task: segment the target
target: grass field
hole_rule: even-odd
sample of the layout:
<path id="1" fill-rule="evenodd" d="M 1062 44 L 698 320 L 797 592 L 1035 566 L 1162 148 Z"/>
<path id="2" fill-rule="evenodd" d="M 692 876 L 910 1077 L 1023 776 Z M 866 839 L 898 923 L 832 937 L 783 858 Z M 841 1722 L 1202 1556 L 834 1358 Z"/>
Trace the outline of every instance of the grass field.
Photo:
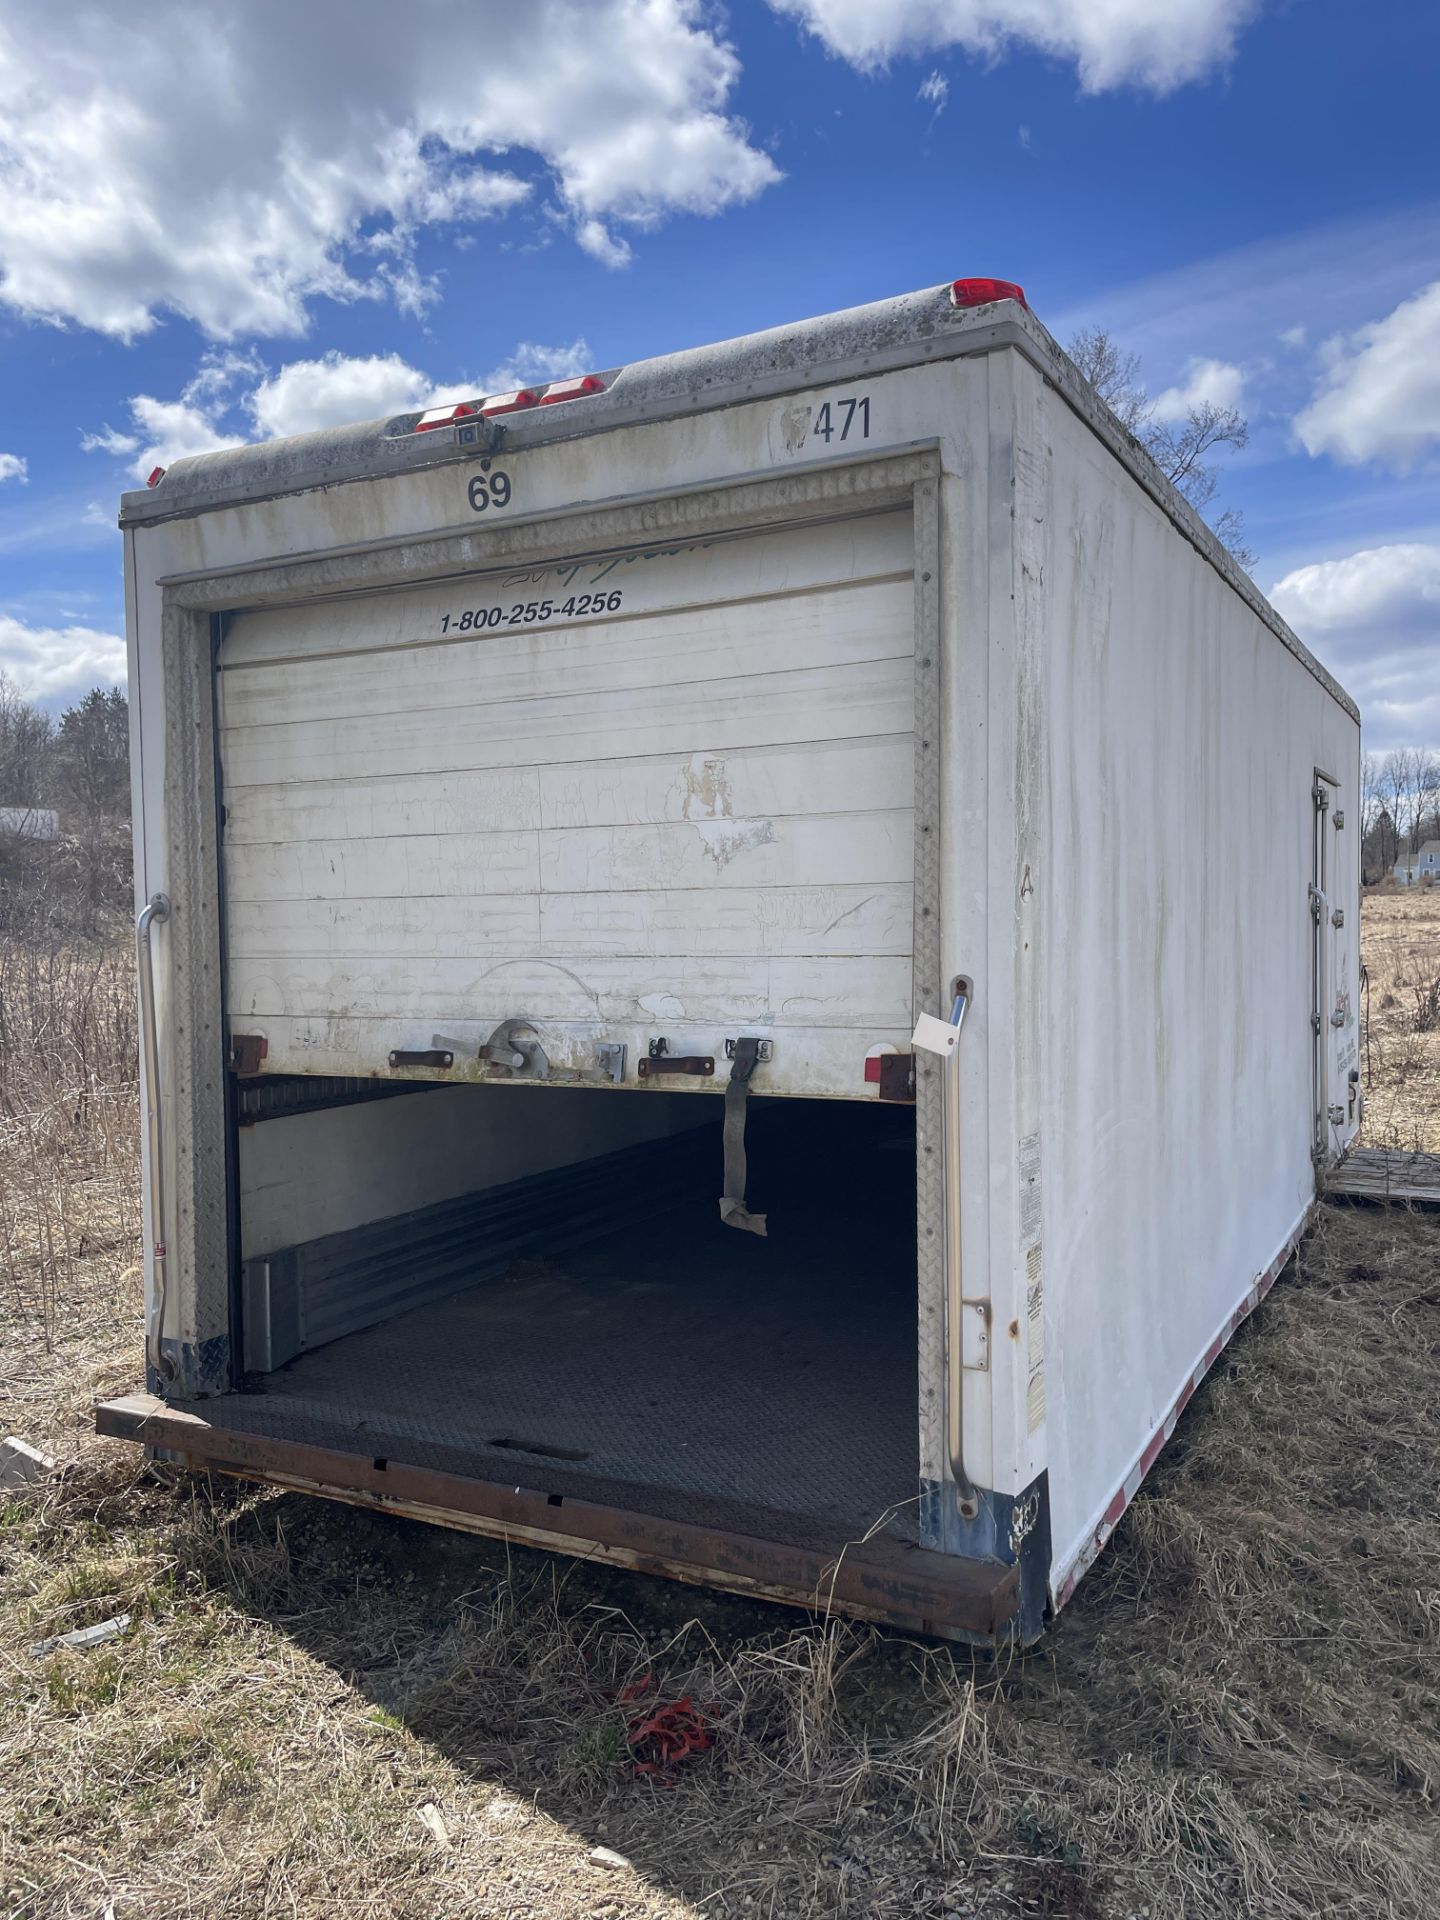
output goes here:
<path id="1" fill-rule="evenodd" d="M 1366 1142 L 1371 1145 L 1440 1153 L 1440 886 L 1417 886 L 1404 891 L 1375 889 L 1366 895 L 1362 915 L 1363 953 L 1368 979 Z"/>
<path id="2" fill-rule="evenodd" d="M 1440 1215 L 1324 1207 L 1295 1264 L 1218 1364 L 1106 1552 L 1040 1647 L 996 1664 L 953 1650 L 583 1566 L 284 1494 L 170 1478 L 88 1431 L 94 1395 L 134 1384 L 140 1347 L 128 980 L 123 955 L 0 962 L 0 1428 L 50 1448 L 64 1470 L 41 1490 L 0 1501 L 0 1916 L 215 1917 L 779 1916 L 1198 1916 L 1431 1915 L 1440 1865 L 1440 1444 L 1433 1412 L 1440 1351 Z M 1435 1033 L 1410 1000 L 1440 969 L 1440 920 L 1425 900 L 1375 895 L 1364 916 L 1373 1016 L 1368 1128 L 1397 1143 L 1437 1147 Z M 631 1726 L 658 1703 L 689 1697 L 715 1736 L 663 1786 L 634 1772 Z M 91 1652 L 31 1656 L 32 1642 L 128 1611 L 129 1633 Z"/>

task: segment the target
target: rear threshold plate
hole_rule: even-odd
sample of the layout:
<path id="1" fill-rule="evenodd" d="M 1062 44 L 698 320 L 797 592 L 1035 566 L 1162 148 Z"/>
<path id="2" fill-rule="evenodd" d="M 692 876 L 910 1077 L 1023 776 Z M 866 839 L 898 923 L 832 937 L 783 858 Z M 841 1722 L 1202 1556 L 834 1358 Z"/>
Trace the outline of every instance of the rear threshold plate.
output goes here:
<path id="1" fill-rule="evenodd" d="M 814 1540 L 798 1546 L 783 1538 L 785 1515 L 773 1515 L 774 1528 L 751 1534 L 677 1521 L 634 1506 L 621 1507 L 406 1462 L 394 1455 L 355 1451 L 265 1431 L 254 1400 L 246 1397 L 246 1429 L 225 1425 L 225 1399 L 204 1402 L 204 1413 L 139 1393 L 97 1404 L 96 1431 L 180 1455 L 187 1465 L 429 1521 L 437 1524 L 816 1611 L 834 1612 L 927 1633 L 987 1641 L 1003 1637 L 1017 1607 L 1016 1569 L 936 1553 L 893 1538 Z"/>

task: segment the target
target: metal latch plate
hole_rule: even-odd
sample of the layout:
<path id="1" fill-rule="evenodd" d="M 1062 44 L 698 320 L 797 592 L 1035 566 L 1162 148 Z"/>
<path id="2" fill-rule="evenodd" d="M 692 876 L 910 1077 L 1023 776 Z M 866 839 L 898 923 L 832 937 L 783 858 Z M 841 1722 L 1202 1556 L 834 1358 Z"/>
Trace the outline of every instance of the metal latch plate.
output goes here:
<path id="1" fill-rule="evenodd" d="M 988 1371 L 990 1302 L 982 1300 L 962 1300 L 961 1305 L 961 1363 L 964 1368 L 975 1371 Z"/>
<path id="2" fill-rule="evenodd" d="M 230 1070 L 240 1075 L 257 1074 L 268 1052 L 268 1041 L 265 1036 L 249 1034 L 231 1034 L 227 1062 Z"/>
<path id="3" fill-rule="evenodd" d="M 773 1057 L 773 1041 L 762 1039 L 757 1042 L 755 1058 L 759 1062 L 769 1062 Z M 726 1059 L 734 1060 L 737 1042 L 735 1039 L 727 1038 L 723 1044 Z"/>
<path id="4" fill-rule="evenodd" d="M 881 1101 L 912 1103 L 916 1100 L 916 1066 L 914 1053 L 895 1053 L 879 1055 L 878 1097 Z"/>

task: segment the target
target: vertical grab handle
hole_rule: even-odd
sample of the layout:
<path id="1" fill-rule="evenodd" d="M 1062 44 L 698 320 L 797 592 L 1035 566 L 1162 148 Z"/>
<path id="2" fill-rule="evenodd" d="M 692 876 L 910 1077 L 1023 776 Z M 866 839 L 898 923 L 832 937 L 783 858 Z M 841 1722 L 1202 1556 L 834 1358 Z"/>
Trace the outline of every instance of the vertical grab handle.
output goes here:
<path id="1" fill-rule="evenodd" d="M 146 1342 L 148 1363 L 163 1377 L 171 1377 L 173 1368 L 161 1345 L 166 1303 L 165 1188 L 159 1086 L 160 1069 L 151 938 L 152 925 L 167 920 L 171 910 L 169 898 L 157 892 L 138 914 L 135 927 L 145 1102 L 144 1121 L 148 1157 L 152 1276 L 152 1285 Z"/>
<path id="2" fill-rule="evenodd" d="M 1323 887 L 1311 883 L 1310 906 L 1316 941 L 1316 1008 L 1314 1016 L 1315 1072 L 1314 1076 L 1316 1108 L 1313 1157 L 1318 1163 L 1328 1157 L 1330 1089 L 1330 1039 L 1329 1026 L 1332 994 L 1330 953 L 1331 937 L 1331 911 L 1327 894 Z"/>
<path id="3" fill-rule="evenodd" d="M 921 1013 L 911 1043 L 940 1056 L 942 1080 L 943 1248 L 946 1290 L 946 1351 L 948 1456 L 963 1518 L 975 1519 L 980 1499 L 964 1465 L 963 1400 L 963 1273 L 960 1207 L 960 1130 L 959 1039 L 973 994 L 969 981 L 959 980 L 956 985 L 948 1021 Z"/>

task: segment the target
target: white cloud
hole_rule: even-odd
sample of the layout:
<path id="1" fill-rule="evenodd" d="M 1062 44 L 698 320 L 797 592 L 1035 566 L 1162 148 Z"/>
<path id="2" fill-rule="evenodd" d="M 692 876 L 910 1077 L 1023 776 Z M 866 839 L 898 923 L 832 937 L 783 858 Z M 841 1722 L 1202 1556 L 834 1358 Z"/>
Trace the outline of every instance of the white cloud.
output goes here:
<path id="1" fill-rule="evenodd" d="M 546 382 L 589 370 L 593 364 L 588 344 L 582 338 L 564 346 L 522 342 L 502 364 L 481 377 L 439 384 L 397 355 L 348 356 L 332 351 L 317 359 L 290 362 L 245 394 L 243 403 L 261 438 L 277 438 L 505 391 L 529 382 Z"/>
<path id="2" fill-rule="evenodd" d="M 373 419 L 426 405 L 433 385 L 428 378 L 397 355 L 349 357 L 331 351 L 319 359 L 290 362 L 248 394 L 246 404 L 261 438 L 280 437 L 353 422 Z"/>
<path id="3" fill-rule="evenodd" d="M 1413 292 L 1418 281 L 1440 277 L 1440 202 L 1381 217 L 1349 218 L 1258 241 L 1129 284 L 1101 278 L 1085 301 L 1044 316 L 1057 338 L 1066 339 L 1083 326 L 1098 325 L 1113 331 L 1152 368 L 1181 367 L 1189 355 L 1206 353 L 1250 367 L 1274 355 L 1276 335 L 1300 322 L 1315 332 L 1315 316 L 1324 316 L 1325 331 L 1356 328 Z M 1297 356 L 1293 378 L 1304 377 L 1303 356 Z M 1346 262 L 1346 274 L 1337 277 L 1335 261 Z M 1304 401 L 1299 387 L 1291 413 Z"/>
<path id="4" fill-rule="evenodd" d="M 120 431 L 107 424 L 100 432 L 82 432 L 81 451 L 100 452 L 129 459 L 130 471 L 143 480 L 156 465 L 166 468 L 176 460 L 245 444 L 247 434 L 223 429 L 224 416 L 235 404 L 237 389 L 244 380 L 264 373 L 263 363 L 252 356 L 217 349 L 207 354 L 177 400 L 162 400 L 147 394 L 132 395 L 127 402 L 131 418 L 131 431 Z"/>
<path id="5" fill-rule="evenodd" d="M 618 236 L 599 218 L 591 218 L 580 222 L 576 229 L 576 238 L 581 248 L 602 264 L 613 269 L 623 268 L 629 264 L 633 256 L 629 243 L 622 236 Z"/>
<path id="6" fill-rule="evenodd" d="M 137 477 L 143 478 L 156 466 L 167 468 L 179 459 L 218 451 L 244 444 L 245 435 L 220 432 L 204 406 L 187 398 L 166 402 L 144 394 L 132 397 L 128 404 L 136 427 L 140 450 L 131 467 Z"/>
<path id="7" fill-rule="evenodd" d="M 1398 744 L 1440 745 L 1440 543 L 1410 542 L 1382 546 L 1296 569 L 1270 589 L 1272 603 L 1351 691 L 1362 707 L 1368 746 L 1382 748 Z"/>
<path id="8" fill-rule="evenodd" d="M 997 60 L 1019 45 L 1076 64 L 1083 89 L 1094 93 L 1130 83 L 1161 94 L 1201 77 L 1230 59 L 1238 32 L 1258 10 L 1259 0 L 1157 0 L 886 0 L 770 0 L 775 10 L 797 18 L 833 52 L 865 71 L 880 68 L 896 57 L 936 52 L 955 45 L 983 60 Z"/>
<path id="9" fill-rule="evenodd" d="M 9 453 L 0 453 L 0 483 L 13 478 L 23 484 L 28 481 L 28 464 L 25 458 Z"/>
<path id="10" fill-rule="evenodd" d="M 59 628 L 31 626 L 12 616 L 0 614 L 0 668 L 9 674 L 26 697 L 48 703 L 77 699 L 95 685 L 123 684 L 126 678 L 126 644 L 120 635 L 83 626 Z"/>
<path id="11" fill-rule="evenodd" d="M 133 431 L 111 429 L 82 435 L 82 449 L 128 458 L 131 472 L 140 478 L 183 457 L 217 451 L 256 440 L 280 438 L 512 389 L 528 382 L 546 382 L 590 370 L 594 363 L 587 342 L 581 338 L 567 344 L 520 343 L 506 360 L 483 376 L 440 384 L 396 354 L 349 357 L 334 350 L 317 358 L 288 362 L 272 374 L 253 356 L 224 352 L 211 353 L 174 402 L 142 394 L 128 401 Z"/>
<path id="12" fill-rule="evenodd" d="M 1432 634 L 1440 627 L 1440 546 L 1423 543 L 1405 543 L 1363 550 L 1342 559 L 1310 565 L 1291 572 L 1274 587 L 1270 597 L 1299 628 L 1300 623 L 1310 630 L 1347 630 L 1392 623 L 1398 618 L 1418 617 L 1428 623 Z"/>
<path id="13" fill-rule="evenodd" d="M 526 385 L 563 379 L 594 370 L 594 358 L 583 336 L 567 345 L 548 346 L 532 342 L 521 342 L 506 360 L 487 374 L 483 382 L 473 390 L 478 393 L 503 392 Z"/>
<path id="14" fill-rule="evenodd" d="M 1242 403 L 1245 376 L 1242 369 L 1233 363 L 1209 358 L 1195 358 L 1188 363 L 1183 384 L 1166 389 L 1153 402 L 1153 415 L 1159 422 L 1168 423 L 1186 420 L 1192 409 L 1210 405 L 1220 409 L 1239 409 Z"/>
<path id="15" fill-rule="evenodd" d="M 101 432 L 81 432 L 81 449 L 86 452 L 103 451 L 118 457 L 134 452 L 141 444 L 137 435 L 124 433 L 106 424 Z"/>
<path id="16" fill-rule="evenodd" d="M 728 109 L 740 62 L 697 0 L 431 0 L 398 12 L 388 0 L 248 0 L 241 8 L 196 7 L 191 0 L 152 0 L 140 24 L 123 0 L 90 0 L 82 30 L 49 0 L 9 0 L 0 25 L 0 297 L 20 313 L 129 338 L 151 329 L 164 309 L 188 316 L 215 338 L 304 332 L 315 296 L 388 298 L 414 311 L 434 295 L 413 259 L 417 231 L 435 226 L 461 227 L 550 201 L 589 251 L 620 265 L 629 247 L 619 228 L 642 230 L 679 211 L 708 215 L 753 197 L 780 176 Z"/>
<path id="17" fill-rule="evenodd" d="M 949 89 L 948 79 L 938 70 L 933 70 L 921 84 L 917 92 L 917 99 L 932 106 L 937 117 L 944 109 L 948 101 Z"/>
<path id="18" fill-rule="evenodd" d="M 1440 443 L 1440 280 L 1398 305 L 1387 317 L 1328 343 L 1329 366 L 1310 404 L 1295 419 L 1296 432 L 1309 454 L 1329 453 L 1346 465 L 1377 461 L 1403 472 L 1412 468 Z"/>

